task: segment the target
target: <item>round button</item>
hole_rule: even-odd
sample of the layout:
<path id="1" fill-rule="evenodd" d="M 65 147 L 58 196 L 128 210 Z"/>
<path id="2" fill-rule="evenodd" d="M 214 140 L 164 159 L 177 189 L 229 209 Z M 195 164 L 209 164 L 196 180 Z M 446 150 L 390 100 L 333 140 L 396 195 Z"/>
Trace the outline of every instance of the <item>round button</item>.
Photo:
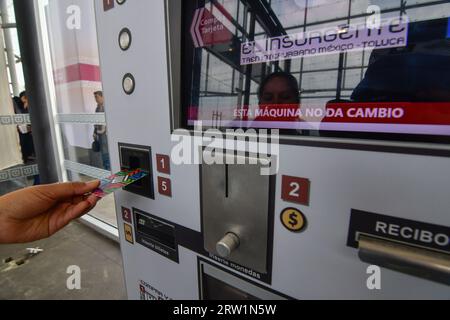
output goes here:
<path id="1" fill-rule="evenodd" d="M 119 44 L 120 48 L 124 51 L 128 50 L 130 47 L 132 42 L 132 38 L 130 30 L 127 28 L 123 28 L 125 29 L 122 29 L 119 35 Z"/>
<path id="2" fill-rule="evenodd" d="M 306 227 L 307 223 L 307 221 L 303 213 L 298 210 L 294 208 L 288 208 L 283 211 L 281 215 L 281 221 L 284 226 L 290 231 L 295 232 L 300 232 Z"/>
<path id="3" fill-rule="evenodd" d="M 126 74 L 123 79 L 123 90 L 124 90 L 126 94 L 130 95 L 134 92 L 135 88 L 135 80 L 132 74 Z"/>
<path id="4" fill-rule="evenodd" d="M 236 250 L 239 246 L 240 244 L 240 240 L 238 236 L 233 233 L 228 233 L 223 239 L 218 242 L 216 246 L 216 250 L 220 257 L 225 258 L 227 258 L 231 256 L 232 252 Z"/>

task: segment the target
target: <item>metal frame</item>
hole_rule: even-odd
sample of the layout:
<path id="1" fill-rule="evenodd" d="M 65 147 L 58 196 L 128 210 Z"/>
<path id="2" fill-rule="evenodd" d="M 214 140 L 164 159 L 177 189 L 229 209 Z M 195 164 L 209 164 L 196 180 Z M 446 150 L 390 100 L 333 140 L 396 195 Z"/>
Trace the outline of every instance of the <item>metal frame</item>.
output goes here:
<path id="1" fill-rule="evenodd" d="M 72 171 L 72 172 L 88 176 L 97 179 L 103 179 L 108 177 L 112 174 L 108 171 L 97 168 L 91 166 L 85 165 L 71 161 L 65 160 L 64 162 L 64 166 L 65 170 Z"/>
<path id="2" fill-rule="evenodd" d="M 97 113 L 95 114 L 57 114 L 55 120 L 57 124 L 89 124 L 102 125 L 106 125 L 106 118 L 104 113 Z"/>
<path id="3" fill-rule="evenodd" d="M 181 89 L 181 76 L 179 71 L 181 70 L 181 54 L 180 50 L 175 50 L 175 48 L 179 49 L 179 45 L 181 42 L 181 36 L 180 32 L 172 32 L 173 28 L 168 25 L 170 23 L 176 24 L 177 29 L 181 29 L 182 13 L 181 6 L 182 0 L 166 0 L 165 3 L 166 20 L 167 56 L 168 63 L 169 97 L 169 104 L 171 107 L 171 128 L 172 132 L 179 127 L 182 120 L 181 117 L 181 108 L 175 108 L 171 106 L 180 106 L 180 97 L 178 93 Z"/>
<path id="4" fill-rule="evenodd" d="M 119 233 L 118 228 L 115 227 L 96 218 L 90 215 L 87 215 L 80 218 L 80 222 L 84 224 L 110 239 L 118 243 L 120 243 Z"/>

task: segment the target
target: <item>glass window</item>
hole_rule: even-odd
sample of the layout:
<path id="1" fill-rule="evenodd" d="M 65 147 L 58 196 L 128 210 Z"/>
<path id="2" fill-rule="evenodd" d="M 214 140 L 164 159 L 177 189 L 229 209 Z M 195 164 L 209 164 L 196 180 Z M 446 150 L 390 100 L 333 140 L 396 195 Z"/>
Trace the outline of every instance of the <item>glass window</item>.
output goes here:
<path id="1" fill-rule="evenodd" d="M 351 12 L 352 16 L 363 14 L 368 12 L 367 11 L 368 6 L 374 5 L 379 7 L 382 12 L 385 12 L 391 10 L 398 11 L 401 5 L 401 0 L 351 0 Z M 408 5 L 410 1 L 408 0 Z"/>
<path id="2" fill-rule="evenodd" d="M 199 17 L 198 36 L 193 38 L 189 31 L 183 34 L 182 107 L 187 110 L 184 125 L 190 129 L 200 120 L 203 127 L 236 128 L 280 128 L 284 134 L 341 137 L 352 131 L 352 137 L 416 141 L 450 142 L 450 79 L 449 42 L 449 4 L 426 1 L 374 0 L 361 1 L 345 0 L 274 0 L 254 2 L 237 2 L 237 6 L 228 6 L 228 13 L 215 1 L 183 1 L 184 30 L 191 30 L 194 15 Z M 379 19 L 368 13 L 369 6 L 378 6 L 380 13 Z M 322 115 L 311 118 L 311 114 Z M 241 21 L 241 12 L 245 13 Z"/>
<path id="3" fill-rule="evenodd" d="M 100 169 L 110 171 L 110 165 L 109 161 L 107 141 L 102 141 L 102 135 L 98 139 L 100 146 L 104 150 L 93 150 L 92 145 L 93 135 L 101 130 L 105 130 L 104 125 L 81 124 L 64 123 L 60 125 L 64 154 L 64 159 L 67 160 L 85 165 L 91 166 Z"/>
<path id="4" fill-rule="evenodd" d="M 313 0 L 308 2 L 307 23 L 314 23 L 326 21 L 331 20 L 335 20 L 336 18 L 340 18 L 348 16 L 349 6 L 349 0 Z"/>
<path id="5" fill-rule="evenodd" d="M 107 97 L 103 96 L 98 47 L 94 5 L 93 1 L 75 1 L 70 4 L 77 6 L 81 14 L 79 23 L 74 20 L 72 25 L 68 26 L 68 2 L 57 0 L 40 0 L 39 5 L 41 16 L 42 32 L 45 36 L 48 53 L 47 61 L 52 75 L 54 108 L 57 131 L 60 143 L 59 150 L 61 160 L 68 171 L 63 172 L 69 181 L 85 181 L 110 175 L 111 168 L 108 144 L 108 132 L 104 115 L 107 109 Z M 92 216 L 110 224 L 116 225 L 116 218 L 114 204 L 114 196 L 110 196 L 91 212 Z"/>
<path id="6" fill-rule="evenodd" d="M 4 28 L 0 28 L 0 42 L 3 52 L 0 56 L 0 148 L 0 196 L 26 187 L 39 184 L 39 175 L 36 160 L 36 155 L 34 146 L 32 125 L 29 117 L 30 105 L 26 93 L 22 93 L 25 88 L 17 30 L 15 26 L 15 14 L 12 0 L 0 2 L 0 11 Z"/>
<path id="7" fill-rule="evenodd" d="M 327 91 L 331 91 L 335 89 L 337 81 L 338 72 L 336 71 L 327 71 L 313 72 L 303 73 L 302 77 L 302 90 L 308 92 Z"/>
<path id="8" fill-rule="evenodd" d="M 427 21 L 425 20 L 444 19 L 450 17 L 450 3 L 446 3 L 448 4 L 431 5 L 423 7 L 413 8 L 406 10 L 410 22 Z"/>

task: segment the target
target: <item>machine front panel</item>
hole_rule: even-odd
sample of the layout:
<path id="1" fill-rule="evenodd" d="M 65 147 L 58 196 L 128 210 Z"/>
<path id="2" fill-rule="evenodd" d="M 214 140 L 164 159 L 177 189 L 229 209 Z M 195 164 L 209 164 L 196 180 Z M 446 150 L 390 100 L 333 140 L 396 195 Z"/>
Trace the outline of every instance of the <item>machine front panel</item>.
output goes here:
<path id="1" fill-rule="evenodd" d="M 321 48 L 316 42 L 335 39 L 330 30 L 334 28 L 348 37 L 354 32 L 367 33 L 368 27 L 352 30 L 351 26 L 366 22 L 367 8 L 372 1 L 280 1 L 145 1 L 129 0 L 105 12 L 102 1 L 96 1 L 102 75 L 106 100 L 109 142 L 113 171 L 143 165 L 150 176 L 143 185 L 117 193 L 116 204 L 128 295 L 130 299 L 417 299 L 450 299 L 450 212 L 449 182 L 450 178 L 450 101 L 447 77 L 450 66 L 448 30 L 450 11 L 449 4 L 428 4 L 426 14 L 420 16 L 415 5 L 406 8 L 407 18 L 392 22 L 402 11 L 395 5 L 380 4 L 383 20 L 375 33 L 382 48 L 357 49 L 356 34 L 353 42 L 333 42 L 333 46 L 353 44 L 354 49 L 316 54 Z M 299 42 L 307 36 L 313 39 L 303 57 L 294 56 L 294 51 L 279 50 L 277 57 L 257 53 L 260 39 L 289 47 L 295 33 Z M 264 154 L 245 143 L 233 143 L 250 129 L 280 130 L 279 140 L 272 130 L 266 133 L 273 144 Z M 131 32 L 133 41 L 127 50 L 120 50 L 118 38 L 124 27 Z M 373 288 L 370 281 L 373 264 L 380 267 L 381 288 Z M 222 163 L 211 163 L 204 153 L 212 150 L 208 156 L 225 159 Z M 381 108 L 392 116 L 376 117 L 372 112 Z M 353 108 L 361 117 L 348 118 L 348 110 Z M 261 174 L 268 165 L 275 169 L 272 175 Z M 430 83 L 430 72 L 439 75 Z M 280 109 L 294 113 L 278 115 Z M 122 213 L 132 211 L 132 219 Z M 344 111 L 341 119 L 335 110 Z M 330 33 L 312 33 L 327 29 Z M 222 137 L 213 141 L 211 134 Z"/>

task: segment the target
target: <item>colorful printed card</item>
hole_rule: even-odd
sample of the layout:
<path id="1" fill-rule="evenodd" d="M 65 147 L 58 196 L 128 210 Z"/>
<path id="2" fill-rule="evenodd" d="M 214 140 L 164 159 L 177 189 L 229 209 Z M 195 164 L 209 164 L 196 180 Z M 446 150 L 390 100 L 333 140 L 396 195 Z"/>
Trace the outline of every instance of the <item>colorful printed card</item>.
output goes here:
<path id="1" fill-rule="evenodd" d="M 103 198 L 110 194 L 122 189 L 122 188 L 132 184 L 148 175 L 140 169 L 131 171 L 124 170 L 105 179 L 101 180 L 101 184 L 99 188 L 92 193 L 99 198 Z"/>

